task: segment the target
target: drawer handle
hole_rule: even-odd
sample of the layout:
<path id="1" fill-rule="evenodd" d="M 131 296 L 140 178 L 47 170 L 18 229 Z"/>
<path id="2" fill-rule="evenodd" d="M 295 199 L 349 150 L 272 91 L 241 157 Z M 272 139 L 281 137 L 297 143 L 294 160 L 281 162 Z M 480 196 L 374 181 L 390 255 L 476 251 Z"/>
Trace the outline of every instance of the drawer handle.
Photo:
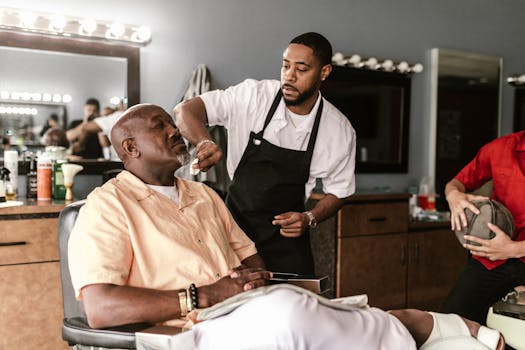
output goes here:
<path id="1" fill-rule="evenodd" d="M 384 217 L 370 217 L 368 220 L 371 222 L 379 222 L 386 221 L 387 219 L 387 218 L 383 216 Z"/>
<path id="2" fill-rule="evenodd" d="M 0 246 L 12 246 L 21 245 L 25 245 L 28 243 L 25 241 L 17 241 L 13 242 L 0 242 Z"/>

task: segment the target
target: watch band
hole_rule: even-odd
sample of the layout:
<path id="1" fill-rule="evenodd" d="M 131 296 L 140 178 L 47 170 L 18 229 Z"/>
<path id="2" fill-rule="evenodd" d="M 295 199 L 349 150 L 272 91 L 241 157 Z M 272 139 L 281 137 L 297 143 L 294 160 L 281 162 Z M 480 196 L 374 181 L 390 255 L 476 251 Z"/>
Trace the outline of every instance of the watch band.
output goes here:
<path id="1" fill-rule="evenodd" d="M 315 228 L 317 225 L 317 221 L 315 217 L 311 211 L 306 211 L 302 213 L 304 214 L 308 217 L 309 223 L 308 221 L 308 226 L 311 228 Z"/>

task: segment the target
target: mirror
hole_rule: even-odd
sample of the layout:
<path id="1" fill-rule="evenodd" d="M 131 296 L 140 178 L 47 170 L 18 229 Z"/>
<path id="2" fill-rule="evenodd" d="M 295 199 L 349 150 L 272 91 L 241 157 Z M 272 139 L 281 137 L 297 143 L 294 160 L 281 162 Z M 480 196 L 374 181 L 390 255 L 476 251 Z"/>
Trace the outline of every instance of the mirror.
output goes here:
<path id="1" fill-rule="evenodd" d="M 408 136 L 410 97 L 410 75 L 392 72 L 388 72 L 347 67 L 334 66 L 331 74 L 323 84 L 321 88 L 323 96 L 342 112 L 349 119 L 357 133 L 356 158 L 356 173 L 406 173 L 408 168 Z"/>
<path id="2" fill-rule="evenodd" d="M 7 106 L 37 109 L 37 114 L 11 115 L 2 114 L 3 128 L 19 128 L 17 132 L 26 133 L 28 125 L 36 132 L 51 113 L 59 115 L 59 124 L 65 125 L 69 120 L 82 118 L 82 107 L 86 99 L 93 96 L 100 99 L 101 108 L 108 104 L 106 95 L 123 97 L 127 96 L 129 106 L 138 103 L 140 99 L 139 89 L 140 49 L 136 47 L 64 38 L 53 38 L 37 35 L 31 35 L 6 32 L 0 32 L 0 90 L 38 92 L 48 88 L 51 93 L 59 92 L 71 94 L 72 99 L 71 103 L 43 103 L 31 101 L 0 101 Z M 66 91 L 56 91 L 62 88 Z"/>
<path id="3" fill-rule="evenodd" d="M 434 174 L 436 193 L 441 195 L 436 200 L 437 210 L 449 210 L 443 194 L 446 183 L 454 177 L 475 155 L 480 147 L 498 136 L 500 123 L 501 77 L 502 58 L 474 53 L 443 49 L 433 49 L 431 53 L 433 70 L 432 109 L 431 115 L 432 125 L 431 129 L 435 142 L 435 147 L 431 146 L 430 163 L 433 168 L 429 174 Z"/>

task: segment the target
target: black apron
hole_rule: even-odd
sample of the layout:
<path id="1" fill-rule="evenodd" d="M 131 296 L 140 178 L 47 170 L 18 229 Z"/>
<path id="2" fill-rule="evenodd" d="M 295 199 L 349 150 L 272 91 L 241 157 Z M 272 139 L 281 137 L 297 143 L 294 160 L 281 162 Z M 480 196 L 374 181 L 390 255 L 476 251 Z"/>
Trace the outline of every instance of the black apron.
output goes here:
<path id="1" fill-rule="evenodd" d="M 288 272 L 312 275 L 314 271 L 313 257 L 311 252 L 309 230 L 297 238 L 285 238 L 280 233 L 280 226 L 271 225 L 275 215 L 287 212 L 302 212 L 306 209 L 304 205 L 305 195 L 305 185 L 309 177 L 311 160 L 314 148 L 323 106 L 321 99 L 306 151 L 291 150 L 276 146 L 263 139 L 264 132 L 280 102 L 283 93 L 279 90 L 266 117 L 263 129 L 258 133 L 251 132 L 249 141 L 234 175 L 226 201 L 228 207 L 237 223 L 255 243 L 258 251 L 265 263 L 268 270 L 278 272 Z"/>

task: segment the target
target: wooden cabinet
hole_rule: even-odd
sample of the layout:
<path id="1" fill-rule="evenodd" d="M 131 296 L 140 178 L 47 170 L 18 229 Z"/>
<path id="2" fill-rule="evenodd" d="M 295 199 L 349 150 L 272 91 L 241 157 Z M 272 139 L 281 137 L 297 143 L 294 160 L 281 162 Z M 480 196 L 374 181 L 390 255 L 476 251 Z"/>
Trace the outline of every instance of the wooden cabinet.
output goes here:
<path id="1" fill-rule="evenodd" d="M 370 305 L 386 309 L 406 308 L 406 307 L 437 311 L 449 292 L 459 272 L 463 267 L 467 259 L 467 253 L 456 240 L 447 223 L 432 223 L 410 224 L 407 194 L 386 194 L 384 195 L 363 195 L 353 196 L 338 213 L 337 238 L 336 287 L 336 296 L 339 297 L 364 293 L 368 295 Z"/>
<path id="2" fill-rule="evenodd" d="M 68 349 L 67 344 L 61 339 L 61 327 L 63 314 L 58 247 L 57 235 L 58 215 L 61 206 L 49 208 L 47 213 L 42 213 L 42 208 L 36 209 L 36 213 L 25 207 L 7 208 L 0 210 L 0 349 Z"/>
<path id="3" fill-rule="evenodd" d="M 468 258 L 468 253 L 458 242 L 448 223 L 441 225 L 432 225 L 428 223 L 425 228 L 417 228 L 425 225 L 414 225 L 411 229 L 408 239 L 409 252 L 407 290 L 407 307 L 427 310 L 438 311 L 441 307 Z"/>

